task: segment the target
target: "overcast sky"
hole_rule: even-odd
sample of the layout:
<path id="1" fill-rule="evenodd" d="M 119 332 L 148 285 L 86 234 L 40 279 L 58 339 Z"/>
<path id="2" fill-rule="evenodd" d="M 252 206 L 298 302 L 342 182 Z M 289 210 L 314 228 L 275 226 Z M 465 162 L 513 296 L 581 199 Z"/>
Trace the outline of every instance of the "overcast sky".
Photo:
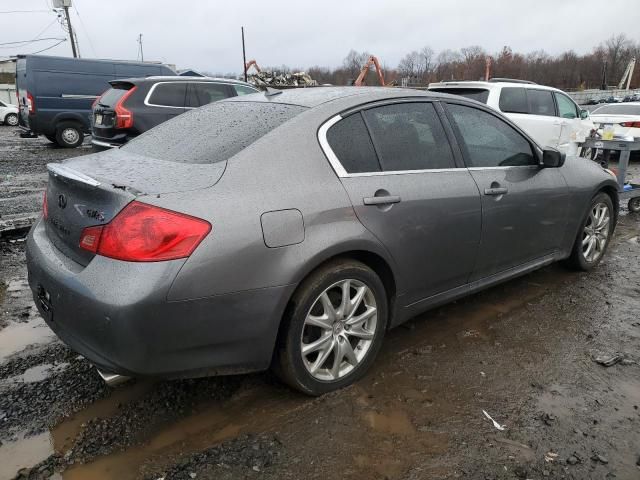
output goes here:
<path id="1" fill-rule="evenodd" d="M 615 33 L 624 33 L 635 41 L 640 41 L 640 6 L 638 0 L 450 0 L 428 1 L 378 0 L 361 1 L 331 0 L 285 2 L 245 0 L 239 1 L 205 0 L 73 0 L 72 24 L 76 28 L 82 57 L 136 59 L 138 34 L 143 33 L 145 59 L 174 63 L 179 68 L 193 68 L 216 73 L 242 72 L 240 26 L 244 24 L 248 59 L 255 58 L 260 65 L 300 67 L 304 68 L 315 65 L 338 66 L 351 48 L 375 54 L 384 64 L 394 67 L 407 52 L 429 45 L 436 51 L 479 45 L 491 52 L 496 52 L 505 44 L 517 51 L 526 52 L 543 49 L 552 55 L 570 49 L 582 54 Z M 35 13 L 0 14 L 0 43 L 33 39 L 56 18 L 54 13 L 44 11 Z M 0 11 L 19 10 L 46 10 L 51 0 L 0 0 Z M 0 48 L 0 55 L 28 53 L 53 45 L 56 41 L 46 41 L 19 48 Z M 44 53 L 70 56 L 72 51 L 68 41 Z M 53 23 L 40 37 L 65 37 L 58 23 Z"/>

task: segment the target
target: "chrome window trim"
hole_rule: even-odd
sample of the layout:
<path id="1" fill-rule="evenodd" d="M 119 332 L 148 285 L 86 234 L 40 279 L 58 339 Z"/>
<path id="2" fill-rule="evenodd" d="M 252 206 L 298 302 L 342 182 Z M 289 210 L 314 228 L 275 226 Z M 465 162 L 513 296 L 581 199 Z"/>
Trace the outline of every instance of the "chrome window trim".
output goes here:
<path id="1" fill-rule="evenodd" d="M 392 175 L 416 174 L 423 173 L 432 173 L 455 172 L 465 171 L 468 169 L 456 167 L 452 168 L 431 169 L 409 170 L 383 171 L 368 172 L 352 173 L 348 173 L 343 166 L 330 146 L 326 136 L 329 129 L 343 118 L 341 115 L 336 115 L 328 120 L 319 127 L 317 135 L 321 148 L 338 177 L 342 178 L 363 177 L 375 176 Z M 496 167 L 499 168 L 510 168 L 508 167 Z"/>
<path id="2" fill-rule="evenodd" d="M 530 168 L 528 169 L 536 168 L 536 169 L 540 167 L 539 163 L 534 165 L 522 165 L 504 166 L 482 167 L 468 167 L 467 169 L 470 171 L 493 170 L 502 170 L 518 168 Z"/>
<path id="3" fill-rule="evenodd" d="M 239 84 L 231 82 L 207 81 L 162 81 L 154 84 L 149 91 L 146 96 L 143 103 L 147 106 L 154 107 L 169 108 L 184 109 L 188 109 L 199 108 L 197 107 L 188 107 L 184 106 L 182 107 L 165 105 L 157 104 L 150 103 L 149 100 L 157 86 L 161 84 L 170 84 L 183 83 L 188 85 L 191 84 L 207 84 L 228 85 L 233 86 Z M 240 84 L 240 85 L 252 88 L 254 88 L 248 85 Z M 257 88 L 255 93 L 261 92 Z"/>

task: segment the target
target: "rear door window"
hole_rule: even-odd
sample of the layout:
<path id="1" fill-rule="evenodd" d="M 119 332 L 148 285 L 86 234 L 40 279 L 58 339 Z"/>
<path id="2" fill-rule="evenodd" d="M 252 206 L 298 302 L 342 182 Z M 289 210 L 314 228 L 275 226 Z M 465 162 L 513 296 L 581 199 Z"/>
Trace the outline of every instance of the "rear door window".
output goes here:
<path id="1" fill-rule="evenodd" d="M 527 95 L 525 89 L 520 87 L 505 87 L 501 89 L 499 103 L 499 107 L 502 112 L 509 113 L 528 113 Z"/>
<path id="2" fill-rule="evenodd" d="M 206 83 L 189 83 L 187 94 L 187 98 L 186 107 L 195 108 L 220 100 L 234 96 L 234 93 L 231 89 L 231 87 L 225 84 L 210 83 Z"/>
<path id="3" fill-rule="evenodd" d="M 237 95 L 239 96 L 256 93 L 258 92 L 258 90 L 247 86 L 241 85 L 234 85 L 233 87 L 235 90 Z"/>
<path id="4" fill-rule="evenodd" d="M 433 104 L 424 102 L 407 102 L 368 109 L 363 112 L 384 171 L 400 171 L 434 169 L 451 168 L 455 167 L 453 156 L 446 134 Z"/>
<path id="5" fill-rule="evenodd" d="M 360 113 L 356 113 L 344 118 L 329 128 L 326 137 L 331 148 L 347 173 L 356 173 L 379 172 L 381 169 L 370 137 L 362 117 Z"/>
<path id="6" fill-rule="evenodd" d="M 184 109 L 186 96 L 187 86 L 187 82 L 176 82 L 174 83 L 160 83 L 156 84 L 148 101 L 149 104 L 159 106 L 179 107 Z"/>
<path id="7" fill-rule="evenodd" d="M 529 113 L 533 115 L 550 116 L 554 116 L 556 115 L 554 102 L 552 92 L 547 90 L 527 89 L 527 95 L 529 103 Z"/>
<path id="8" fill-rule="evenodd" d="M 532 146 L 526 138 L 505 122 L 493 115 L 479 109 L 460 105 L 448 104 L 447 106 L 457 128 L 459 139 L 465 153 L 465 157 L 469 167 L 477 167 L 481 168 L 492 167 L 519 166 L 537 165 L 537 160 L 533 153 Z"/>
<path id="9" fill-rule="evenodd" d="M 579 118 L 580 114 L 578 108 L 574 102 L 570 98 L 563 94 L 556 92 L 554 92 L 558 108 L 559 116 L 565 118 L 572 119 Z"/>

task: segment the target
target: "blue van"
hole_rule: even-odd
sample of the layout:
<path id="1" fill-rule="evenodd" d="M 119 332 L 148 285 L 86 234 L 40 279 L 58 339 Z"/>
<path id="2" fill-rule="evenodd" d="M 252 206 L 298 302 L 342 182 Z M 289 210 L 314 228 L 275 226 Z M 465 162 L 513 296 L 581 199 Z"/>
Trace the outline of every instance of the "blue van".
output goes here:
<path id="1" fill-rule="evenodd" d="M 161 64 L 106 60 L 101 60 L 35 55 L 19 55 L 16 64 L 16 85 L 20 112 L 19 117 L 19 126 L 23 130 L 22 137 L 31 138 L 41 135 L 63 147 L 73 148 L 82 144 L 85 134 L 90 132 L 89 118 L 92 104 L 100 95 L 111 87 L 110 81 L 121 78 L 176 75 L 172 69 L 165 65 Z"/>

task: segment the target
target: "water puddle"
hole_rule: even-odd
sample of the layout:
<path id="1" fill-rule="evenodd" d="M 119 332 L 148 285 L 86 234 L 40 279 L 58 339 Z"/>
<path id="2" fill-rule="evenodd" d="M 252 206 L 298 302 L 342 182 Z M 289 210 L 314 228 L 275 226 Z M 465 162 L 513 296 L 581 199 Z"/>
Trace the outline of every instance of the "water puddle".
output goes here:
<path id="1" fill-rule="evenodd" d="M 407 413 L 399 410 L 384 414 L 373 411 L 366 412 L 363 416 L 366 424 L 371 428 L 377 431 L 389 434 L 398 435 L 413 435 L 416 431 L 415 427 L 412 423 Z"/>
<path id="2" fill-rule="evenodd" d="M 8 356 L 21 351 L 30 344 L 44 344 L 49 342 L 56 336 L 39 316 L 24 323 L 12 323 L 0 331 L 0 362 L 5 360 Z"/>
<path id="3" fill-rule="evenodd" d="M 157 468 L 171 463 L 181 457 L 216 445 L 244 433 L 257 433 L 279 427 L 281 418 L 310 403 L 308 400 L 287 392 L 284 396 L 267 398 L 269 394 L 261 387 L 242 393 L 220 404 L 212 404 L 204 407 L 198 412 L 162 428 L 153 435 L 142 445 L 135 446 L 124 451 L 101 457 L 90 463 L 71 467 L 64 472 L 63 480 L 133 480 L 139 477 L 141 470 L 147 462 Z"/>
<path id="4" fill-rule="evenodd" d="M 13 478 L 19 469 L 32 467 L 47 458 L 54 453 L 53 447 L 49 433 L 46 432 L 35 436 L 25 437 L 24 433 L 20 435 L 18 440 L 13 442 L 7 442 L 0 446 L 0 478 L 5 479 Z"/>
<path id="5" fill-rule="evenodd" d="M 45 364 L 37 365 L 28 369 L 22 374 L 2 380 L 2 383 L 33 383 L 42 381 L 54 374 L 59 372 L 68 366 L 68 363 L 61 363 L 59 364 Z"/>

